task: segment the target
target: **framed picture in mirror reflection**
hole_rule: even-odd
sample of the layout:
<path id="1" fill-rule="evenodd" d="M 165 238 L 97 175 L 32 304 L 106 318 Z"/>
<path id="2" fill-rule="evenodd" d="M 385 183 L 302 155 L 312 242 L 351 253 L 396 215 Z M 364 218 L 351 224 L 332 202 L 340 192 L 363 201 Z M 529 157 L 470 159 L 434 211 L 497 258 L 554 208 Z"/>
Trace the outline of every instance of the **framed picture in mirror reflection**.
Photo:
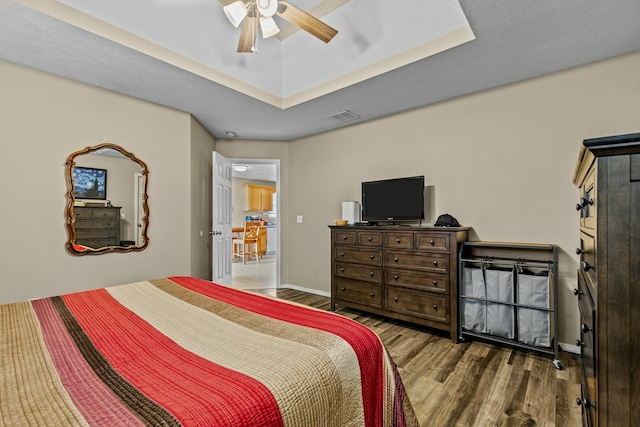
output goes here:
<path id="1" fill-rule="evenodd" d="M 107 169 L 92 168 L 79 166 L 74 166 L 72 170 L 74 186 L 74 198 L 79 199 L 106 200 L 107 196 Z"/>

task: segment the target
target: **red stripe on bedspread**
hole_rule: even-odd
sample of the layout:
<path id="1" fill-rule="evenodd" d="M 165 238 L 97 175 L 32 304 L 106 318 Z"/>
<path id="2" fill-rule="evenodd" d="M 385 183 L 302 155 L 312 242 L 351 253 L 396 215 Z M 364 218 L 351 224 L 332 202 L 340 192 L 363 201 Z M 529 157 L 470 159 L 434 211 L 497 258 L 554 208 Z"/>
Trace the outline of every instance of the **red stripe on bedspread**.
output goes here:
<path id="1" fill-rule="evenodd" d="M 180 347 L 160 332 L 116 301 L 105 289 L 63 296 L 66 305 L 92 341 L 95 346 L 122 376 L 144 393 L 174 415 L 184 425 L 205 425 L 228 426 L 236 425 L 283 426 L 275 399 L 269 390 L 259 382 L 249 377 L 206 360 Z M 247 405 L 257 410 L 250 412 L 246 411 Z"/>
<path id="2" fill-rule="evenodd" d="M 350 344 L 357 356 L 360 365 L 365 425 L 369 427 L 381 427 L 383 422 L 384 394 L 384 368 L 383 355 L 384 349 L 375 333 L 363 325 L 332 313 L 313 310 L 243 292 L 200 279 L 189 277 L 174 277 L 168 279 L 186 288 L 229 304 L 252 312 L 273 318 L 331 333 L 340 337 Z"/>
<path id="3" fill-rule="evenodd" d="M 113 393 L 100 379 L 86 361 L 70 336 L 51 300 L 47 298 L 32 301 L 32 306 L 39 321 L 44 340 L 54 365 L 61 381 L 75 405 L 85 419 L 92 425 L 98 425 L 107 419 L 131 426 L 145 426 L 144 422 L 136 417 Z"/>

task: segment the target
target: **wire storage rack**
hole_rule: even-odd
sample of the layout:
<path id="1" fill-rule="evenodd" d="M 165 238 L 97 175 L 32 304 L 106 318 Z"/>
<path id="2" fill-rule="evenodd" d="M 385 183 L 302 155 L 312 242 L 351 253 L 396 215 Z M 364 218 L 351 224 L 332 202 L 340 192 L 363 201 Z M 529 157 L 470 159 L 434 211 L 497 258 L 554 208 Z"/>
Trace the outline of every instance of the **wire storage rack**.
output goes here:
<path id="1" fill-rule="evenodd" d="M 553 363 L 557 369 L 562 369 L 559 354 L 557 331 L 558 320 L 557 305 L 557 246 L 552 244 L 539 244 L 496 242 L 463 242 L 459 248 L 458 259 L 458 294 L 459 338 L 461 342 L 471 338 L 478 338 L 538 352 L 553 356 Z"/>

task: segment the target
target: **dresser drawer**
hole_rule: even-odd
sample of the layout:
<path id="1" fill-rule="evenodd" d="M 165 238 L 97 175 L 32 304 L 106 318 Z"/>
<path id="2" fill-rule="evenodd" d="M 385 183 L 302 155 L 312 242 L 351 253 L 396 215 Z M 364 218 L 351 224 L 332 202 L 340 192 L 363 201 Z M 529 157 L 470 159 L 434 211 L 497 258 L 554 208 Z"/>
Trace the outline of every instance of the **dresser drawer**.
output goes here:
<path id="1" fill-rule="evenodd" d="M 90 248 L 97 249 L 104 247 L 111 246 L 116 246 L 120 243 L 113 238 L 109 239 L 76 239 L 76 243 Z"/>
<path id="2" fill-rule="evenodd" d="M 116 238 L 116 229 L 77 229 L 76 232 L 76 239 L 84 239 L 105 238 Z"/>
<path id="3" fill-rule="evenodd" d="M 580 212 L 580 225 L 591 230 L 595 230 L 596 226 L 596 202 L 597 204 L 595 186 L 595 166 L 593 166 L 587 176 L 581 189 L 581 195 L 579 203 L 584 206 Z"/>
<path id="4" fill-rule="evenodd" d="M 383 239 L 383 232 L 371 231 L 372 232 L 366 231 L 358 232 L 358 243 L 360 246 L 364 246 L 381 247 Z"/>
<path id="5" fill-rule="evenodd" d="M 377 308 L 382 308 L 382 295 L 381 286 L 369 283 L 340 278 L 336 278 L 335 283 L 335 297 L 339 300 L 346 301 Z"/>
<path id="6" fill-rule="evenodd" d="M 431 273 L 389 268 L 385 270 L 385 284 L 401 287 L 419 290 L 423 290 L 448 294 L 449 292 L 449 275 L 445 274 Z"/>
<path id="7" fill-rule="evenodd" d="M 116 221 L 112 220 L 101 221 L 94 220 L 90 221 L 77 221 L 75 224 L 76 233 L 81 230 L 102 229 L 115 229 L 117 226 Z"/>
<path id="8" fill-rule="evenodd" d="M 385 248 L 409 249 L 413 249 L 414 239 L 414 234 L 409 232 L 398 232 L 396 233 L 392 232 L 388 232 L 386 235 L 384 244 Z"/>
<path id="9" fill-rule="evenodd" d="M 596 272 L 597 267 L 595 263 L 595 251 L 596 251 L 594 238 L 587 233 L 581 232 L 580 235 L 580 248 L 583 252 L 580 257 L 580 269 L 585 273 L 587 285 L 592 295 L 595 295 L 595 287 L 597 279 Z"/>
<path id="10" fill-rule="evenodd" d="M 334 245 L 355 245 L 357 241 L 356 238 L 356 231 L 349 231 L 338 230 L 334 231 L 334 235 L 335 233 L 334 240 Z"/>
<path id="11" fill-rule="evenodd" d="M 378 284 L 382 284 L 382 268 L 380 267 L 359 265 L 360 264 L 336 263 L 336 268 L 335 275 L 342 278 L 346 278 L 370 282 Z"/>
<path id="12" fill-rule="evenodd" d="M 444 255 L 432 253 L 402 252 L 397 251 L 388 251 L 385 255 L 385 267 L 390 268 L 406 268 L 441 273 L 449 273 L 448 255 Z"/>
<path id="13" fill-rule="evenodd" d="M 94 210 L 92 215 L 94 219 L 118 219 L 119 211 L 119 209 L 114 209 L 108 208 L 106 209 L 102 209 Z"/>
<path id="14" fill-rule="evenodd" d="M 387 286 L 386 288 L 385 309 L 397 312 L 402 314 L 409 315 L 445 323 L 449 321 L 448 304 L 448 297 L 425 292 L 413 291 L 402 288 Z"/>
<path id="15" fill-rule="evenodd" d="M 449 253 L 449 234 L 429 233 L 417 233 L 415 237 L 415 249 L 436 251 Z"/>
<path id="16" fill-rule="evenodd" d="M 382 249 L 374 249 L 350 247 L 334 247 L 334 260 L 341 262 L 351 262 L 363 264 L 382 266 Z"/>

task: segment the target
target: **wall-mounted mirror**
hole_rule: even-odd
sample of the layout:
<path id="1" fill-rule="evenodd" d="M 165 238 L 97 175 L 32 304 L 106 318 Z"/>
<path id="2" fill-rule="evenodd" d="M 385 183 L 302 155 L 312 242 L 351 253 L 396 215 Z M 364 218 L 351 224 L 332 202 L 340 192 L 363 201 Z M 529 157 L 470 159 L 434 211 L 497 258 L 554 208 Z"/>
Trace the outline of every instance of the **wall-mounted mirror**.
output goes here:
<path id="1" fill-rule="evenodd" d="M 112 252 L 123 252 L 142 251 L 148 244 L 149 210 L 147 200 L 148 170 L 146 164 L 134 155 L 116 144 L 105 143 L 83 149 L 71 154 L 66 160 L 67 202 L 65 212 L 68 235 L 67 250 L 74 255 L 91 255 Z"/>

